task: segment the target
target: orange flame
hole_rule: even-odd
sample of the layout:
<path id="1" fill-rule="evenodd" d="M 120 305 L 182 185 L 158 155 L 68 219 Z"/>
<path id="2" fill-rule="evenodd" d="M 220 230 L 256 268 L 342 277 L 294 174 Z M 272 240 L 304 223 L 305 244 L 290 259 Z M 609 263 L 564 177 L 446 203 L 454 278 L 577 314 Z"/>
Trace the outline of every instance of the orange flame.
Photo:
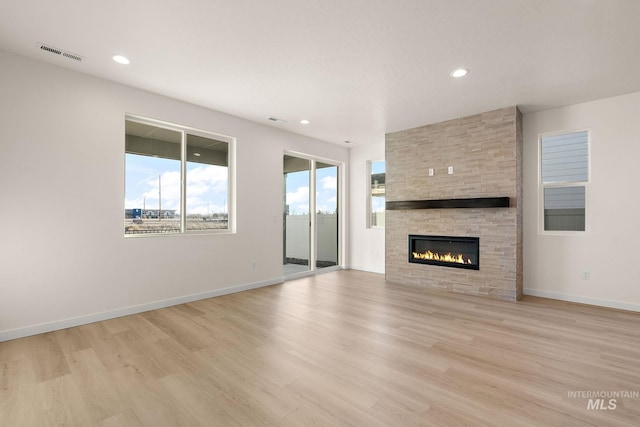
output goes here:
<path id="1" fill-rule="evenodd" d="M 427 250 L 427 252 L 412 252 L 413 259 L 431 260 L 443 262 L 455 263 L 464 264 L 472 264 L 472 261 L 469 259 L 465 260 L 462 254 L 453 255 L 449 253 L 442 255 Z"/>

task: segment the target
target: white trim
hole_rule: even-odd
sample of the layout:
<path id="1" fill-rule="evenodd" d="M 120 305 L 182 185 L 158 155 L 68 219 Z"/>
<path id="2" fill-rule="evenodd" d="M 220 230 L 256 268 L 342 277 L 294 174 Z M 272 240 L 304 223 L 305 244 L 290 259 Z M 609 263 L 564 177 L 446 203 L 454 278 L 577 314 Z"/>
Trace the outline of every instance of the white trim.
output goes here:
<path id="1" fill-rule="evenodd" d="M 381 274 L 385 275 L 385 267 L 384 265 L 380 266 L 366 267 L 368 266 L 360 265 L 351 265 L 348 269 L 355 270 Z"/>
<path id="2" fill-rule="evenodd" d="M 152 238 L 174 236 L 224 234 L 233 234 L 237 233 L 236 223 L 236 137 L 221 134 L 199 129 L 184 125 L 146 117 L 129 113 L 125 113 L 125 127 L 127 121 L 161 128 L 180 133 L 180 175 L 181 179 L 180 188 L 180 231 L 173 233 L 155 233 L 129 234 L 123 233 L 123 237 L 127 239 L 136 238 Z M 226 201 L 227 229 L 198 230 L 187 230 L 186 204 L 187 200 L 187 133 L 205 138 L 212 138 L 228 144 L 227 161 L 227 194 Z M 122 193 L 126 195 L 126 155 L 125 156 L 125 187 Z M 126 212 L 126 205 L 122 211 Z M 126 154 L 126 146 L 123 151 Z"/>
<path id="3" fill-rule="evenodd" d="M 350 251 L 349 240 L 347 237 L 347 221 L 350 215 L 349 211 L 350 207 L 349 202 L 346 197 L 347 188 L 349 188 L 349 184 L 346 172 L 347 165 L 342 161 L 341 163 L 337 165 L 338 169 L 337 204 L 338 222 L 338 252 L 337 257 L 338 265 L 346 269 L 347 261 L 347 255 Z"/>
<path id="4" fill-rule="evenodd" d="M 179 202 L 180 210 L 180 234 L 185 234 L 186 230 L 187 210 L 186 211 L 187 201 L 187 134 L 185 130 L 181 130 L 180 163 L 180 198 Z M 227 176 L 230 169 L 231 168 L 227 167 Z M 229 227 L 229 223 L 227 218 L 227 227 Z M 158 216 L 160 217 L 161 212 L 159 210 Z"/>
<path id="5" fill-rule="evenodd" d="M 314 276 L 346 269 L 340 266 L 331 266 L 329 267 L 325 267 L 318 269 L 305 271 L 294 273 L 284 276 L 284 281 L 287 282 L 307 277 Z"/>
<path id="6" fill-rule="evenodd" d="M 193 127 L 168 121 L 156 119 L 132 113 L 125 113 L 125 120 L 133 121 L 142 124 L 146 124 L 164 128 L 170 130 L 177 131 L 175 132 L 187 131 L 196 135 L 208 138 L 213 137 L 224 142 L 230 143 L 234 142 L 236 138 L 231 136 L 222 134 Z M 179 127 L 179 131 L 175 129 Z"/>
<path id="7" fill-rule="evenodd" d="M 317 262 L 317 242 L 318 238 L 317 225 L 317 213 L 316 209 L 318 193 L 317 195 L 317 181 L 316 160 L 312 159 L 310 160 L 309 181 L 309 239 L 309 267 L 312 272 L 317 269 L 316 260 Z"/>
<path id="8" fill-rule="evenodd" d="M 625 302 L 609 300 L 566 294 L 551 291 L 532 289 L 524 289 L 523 294 L 528 295 L 565 301 L 591 305 L 638 312 L 640 312 L 640 304 L 629 303 Z"/>
<path id="9" fill-rule="evenodd" d="M 237 141 L 236 137 L 229 137 L 232 139 L 228 144 L 228 172 L 227 179 L 228 177 L 227 190 L 228 190 L 226 211 L 228 223 L 228 231 L 233 234 L 237 233 L 237 168 L 236 160 L 237 156 L 236 149 L 237 151 Z"/>
<path id="10" fill-rule="evenodd" d="M 284 276 L 284 278 L 285 282 L 300 279 L 305 277 L 314 276 L 316 275 L 316 271 L 306 270 L 307 271 L 303 271 L 290 274 Z"/>
<path id="11" fill-rule="evenodd" d="M 283 151 L 284 155 L 287 155 L 300 158 L 307 160 L 314 160 L 323 163 L 331 164 L 336 166 L 340 166 L 343 162 L 328 158 L 317 156 L 301 152 L 285 149 Z"/>
<path id="12" fill-rule="evenodd" d="M 366 223 L 365 225 L 367 229 L 373 228 L 371 218 L 372 202 L 371 198 L 372 198 L 371 184 L 372 164 L 375 161 L 369 160 L 366 163 L 366 178 L 367 180 L 365 188 L 367 189 L 367 195 L 365 204 L 366 214 Z"/>
<path id="13" fill-rule="evenodd" d="M 147 303 L 118 309 L 45 323 L 10 330 L 0 331 L 0 342 L 63 329 L 110 319 L 139 313 L 200 300 L 259 288 L 284 283 L 284 277 L 278 277 L 273 279 L 220 289 Z"/>

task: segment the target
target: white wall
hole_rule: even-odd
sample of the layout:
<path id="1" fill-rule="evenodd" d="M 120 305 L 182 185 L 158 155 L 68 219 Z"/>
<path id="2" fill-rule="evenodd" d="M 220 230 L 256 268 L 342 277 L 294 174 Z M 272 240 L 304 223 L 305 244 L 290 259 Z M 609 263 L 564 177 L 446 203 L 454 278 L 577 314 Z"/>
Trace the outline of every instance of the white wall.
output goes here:
<path id="1" fill-rule="evenodd" d="M 276 283 L 282 280 L 282 157 L 285 149 L 349 163 L 348 149 L 266 126 L 0 51 L 0 210 L 0 341 L 17 337 L 236 290 Z M 237 137 L 237 234 L 180 236 L 124 239 L 123 233 L 124 191 L 124 122 L 125 112 Z M 256 269 L 251 269 L 251 259 L 256 259 Z M 93 215 L 84 215 L 88 207 Z"/>
<path id="2" fill-rule="evenodd" d="M 385 148 L 384 141 L 371 145 L 351 148 L 350 175 L 350 242 L 351 246 L 350 255 L 350 268 L 379 273 L 385 273 L 385 228 L 366 228 L 367 215 L 366 206 L 369 193 L 368 189 L 370 178 L 367 172 L 367 161 L 374 161 L 385 160 Z"/>
<path id="3" fill-rule="evenodd" d="M 640 280 L 635 269 L 640 238 L 638 215 L 640 208 L 638 184 L 640 153 L 640 92 L 617 97 L 524 115 L 524 292 L 528 294 L 640 311 Z M 540 234 L 538 228 L 538 134 L 550 132 L 591 129 L 591 180 L 587 196 L 589 232 L 581 236 L 557 236 Z M 591 275 L 589 280 L 582 279 L 586 271 Z"/>

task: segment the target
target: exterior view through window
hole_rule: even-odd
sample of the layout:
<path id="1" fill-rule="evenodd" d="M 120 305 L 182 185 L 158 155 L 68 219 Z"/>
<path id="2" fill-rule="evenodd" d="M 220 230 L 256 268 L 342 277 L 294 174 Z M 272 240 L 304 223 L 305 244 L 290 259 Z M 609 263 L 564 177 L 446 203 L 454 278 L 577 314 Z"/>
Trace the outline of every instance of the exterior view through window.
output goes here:
<path id="1" fill-rule="evenodd" d="M 543 204 L 543 223 L 544 231 L 586 231 L 586 211 L 587 187 L 589 179 L 589 135 L 587 131 L 582 131 L 541 137 L 541 181 Z"/>
<path id="2" fill-rule="evenodd" d="M 385 227 L 385 221 L 385 161 L 372 161 L 370 164 L 370 195 L 369 218 L 370 227 Z"/>
<path id="3" fill-rule="evenodd" d="M 125 124 L 125 212 L 124 229 L 126 235 L 155 234 L 172 234 L 190 232 L 208 232 L 229 230 L 230 170 L 229 166 L 231 138 L 173 125 L 127 116 Z"/>

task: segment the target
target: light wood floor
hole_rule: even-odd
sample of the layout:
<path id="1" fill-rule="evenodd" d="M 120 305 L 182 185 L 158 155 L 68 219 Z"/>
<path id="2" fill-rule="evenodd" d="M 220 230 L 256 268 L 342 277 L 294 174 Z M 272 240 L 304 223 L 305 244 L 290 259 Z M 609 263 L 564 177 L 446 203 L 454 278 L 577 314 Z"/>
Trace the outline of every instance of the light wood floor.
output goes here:
<path id="1" fill-rule="evenodd" d="M 588 399 L 570 397 L 569 391 L 640 391 L 640 314 L 527 297 L 520 303 L 499 302 L 384 283 L 383 276 L 355 271 L 340 271 L 269 287 L 21 339 L 0 343 L 0 426 L 234 426 L 238 425 L 471 426 L 479 425 L 640 426 L 640 398 L 617 399 L 615 410 L 587 409 Z"/>

